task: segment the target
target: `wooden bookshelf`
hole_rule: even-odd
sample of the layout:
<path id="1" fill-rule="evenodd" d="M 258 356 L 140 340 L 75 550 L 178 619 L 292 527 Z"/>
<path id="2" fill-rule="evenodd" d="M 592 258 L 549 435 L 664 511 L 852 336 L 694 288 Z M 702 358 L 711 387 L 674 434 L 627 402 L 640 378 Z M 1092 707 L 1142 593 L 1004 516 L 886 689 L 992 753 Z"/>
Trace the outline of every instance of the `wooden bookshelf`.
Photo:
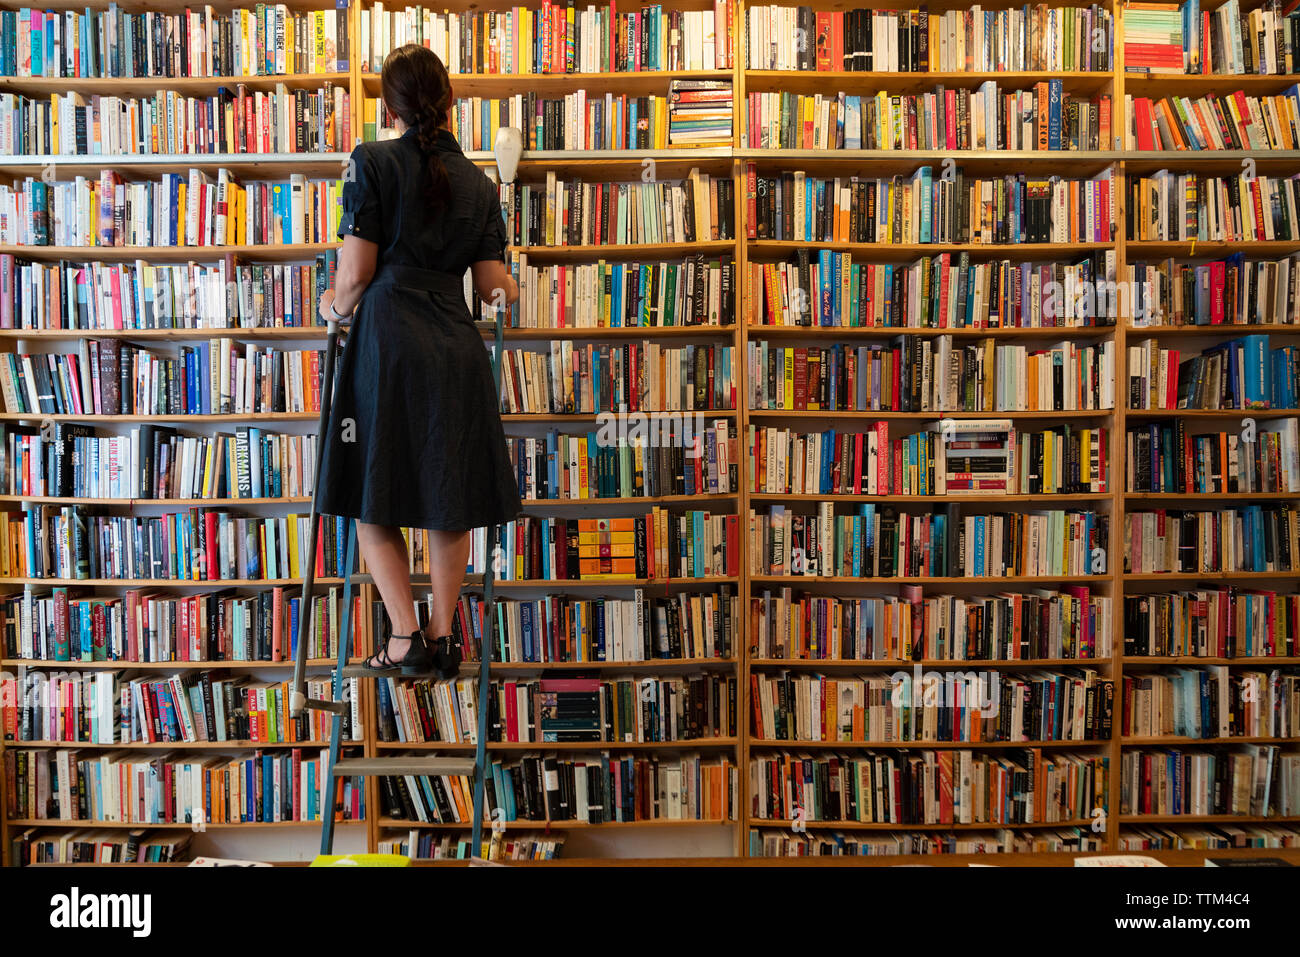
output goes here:
<path id="1" fill-rule="evenodd" d="M 1125 95 L 1277 94 L 1299 76 L 1128 74 L 1121 42 L 1125 3 L 1102 0 L 1113 16 L 1116 38 L 1110 71 L 886 72 L 749 70 L 744 16 L 750 0 L 735 0 L 735 64 L 732 69 L 544 74 L 459 73 L 452 77 L 454 95 L 501 98 L 526 89 L 557 97 L 574 92 L 663 95 L 672 79 L 729 79 L 733 84 L 734 131 L 731 145 L 687 149 L 526 151 L 519 166 L 520 182 L 537 183 L 549 172 L 586 181 L 636 181 L 649 157 L 660 180 L 681 179 L 693 168 L 734 182 L 736 239 L 679 244 L 519 247 L 512 250 L 539 265 L 729 257 L 736 266 L 735 323 L 718 326 L 506 329 L 510 342 L 626 343 L 643 340 L 728 345 L 735 348 L 738 408 L 703 413 L 733 423 L 739 435 L 740 489 L 716 495 L 524 500 L 528 515 L 636 515 L 658 506 L 738 515 L 740 530 L 739 575 L 701 578 L 500 581 L 504 598 L 558 595 L 627 597 L 638 587 L 650 596 L 734 588 L 740 628 L 730 657 L 622 662 L 493 662 L 499 675 L 730 675 L 737 679 L 736 735 L 667 742 L 489 743 L 489 754 L 628 752 L 725 754 L 737 769 L 739 814 L 735 820 L 639 820 L 593 825 L 577 821 L 512 821 L 507 831 L 657 830 L 665 858 L 680 864 L 695 840 L 692 826 L 722 832 L 734 857 L 748 857 L 750 829 L 790 830 L 790 823 L 750 815 L 750 756 L 790 752 L 961 750 L 995 753 L 1023 748 L 1105 755 L 1109 761 L 1108 810 L 1099 833 L 1093 817 L 1018 824 L 882 824 L 807 820 L 810 832 L 870 832 L 1077 831 L 1101 836 L 1101 853 L 1115 852 L 1136 827 L 1260 823 L 1300 825 L 1300 817 L 1141 815 L 1121 812 L 1121 756 L 1135 747 L 1297 744 L 1297 738 L 1123 737 L 1118 690 L 1125 674 L 1210 665 L 1249 670 L 1300 666 L 1300 657 L 1124 656 L 1124 596 L 1207 583 L 1288 590 L 1300 583 L 1300 572 L 1132 574 L 1123 570 L 1125 511 L 1300 500 L 1300 493 L 1135 493 L 1124 489 L 1127 425 L 1179 417 L 1208 425 L 1250 417 L 1263 420 L 1300 416 L 1300 410 L 1127 410 L 1127 345 L 1146 339 L 1179 342 L 1243 335 L 1300 336 L 1300 325 L 1140 326 L 1124 315 L 1114 326 L 1026 328 L 793 327 L 749 325 L 744 275 L 749 263 L 791 261 L 801 250 L 849 253 L 856 262 L 904 264 L 941 253 L 965 253 L 972 263 L 1069 261 L 1113 252 L 1119 279 L 1135 261 L 1201 260 L 1234 254 L 1276 259 L 1300 253 L 1300 239 L 1253 243 L 1127 241 L 1126 179 L 1165 169 L 1228 175 L 1253 158 L 1261 175 L 1289 175 L 1300 167 L 1300 151 L 1124 151 Z M 869 243 L 747 239 L 745 173 L 799 170 L 826 177 L 903 175 L 950 159 L 972 175 L 1092 176 L 1113 168 L 1115 230 L 1110 242 L 998 244 Z M 903 335 L 1029 345 L 1062 341 L 1113 346 L 1116 393 L 1112 409 L 1002 412 L 790 411 L 749 408 L 745 356 L 749 342 L 784 344 L 877 343 Z M 750 424 L 810 431 L 888 421 L 893 436 L 940 418 L 1007 418 L 1026 428 L 1106 426 L 1110 431 L 1108 492 L 1074 494 L 824 495 L 751 492 L 743 453 Z M 1112 736 L 1096 741 L 801 741 L 758 739 L 751 732 L 750 677 L 782 671 L 839 676 L 914 667 L 937 671 L 992 670 L 1010 675 L 1041 670 L 1095 669 L 1117 687 Z M 752 574 L 745 520 L 751 509 L 873 502 L 910 513 L 928 512 L 941 502 L 980 510 L 1089 509 L 1109 515 L 1111 534 L 1103 573 L 1063 576 L 857 578 Z M 1112 600 L 1112 654 L 1106 657 L 993 660 L 839 660 L 767 658 L 750 653 L 749 599 L 784 586 L 822 596 L 896 595 L 900 585 L 922 585 L 926 597 L 1058 588 L 1081 583 Z M 1113 148 L 1084 151 L 750 149 L 744 130 L 748 92 L 903 94 L 996 83 L 1002 93 L 1023 89 L 1056 78 L 1071 96 L 1111 95 Z M 346 73 L 82 80 L 0 77 L 0 93 L 153 97 L 160 89 L 200 97 L 241 83 L 254 92 L 342 87 L 350 96 L 352 130 L 359 141 L 365 97 L 379 97 L 379 79 L 357 55 L 361 16 L 372 0 L 353 0 L 348 17 L 354 52 Z M 128 179 L 155 179 L 162 173 L 225 168 L 248 179 L 337 178 L 347 152 L 0 157 L 0 183 L 52 172 L 60 181 L 112 168 Z M 0 253 L 38 262 L 218 263 L 228 256 L 259 264 L 308 262 L 339 243 L 158 247 L 0 246 Z M 238 328 L 0 330 L 0 353 L 58 351 L 79 339 L 116 339 L 164 347 L 219 338 L 262 345 L 298 341 L 321 344 L 323 326 Z M 118 430 L 140 423 L 165 423 L 196 432 L 253 423 L 310 432 L 317 413 L 258 413 L 247 415 L 50 415 L 2 411 L 0 423 L 73 422 Z M 305 513 L 307 498 L 101 499 L 0 495 L 6 507 L 93 505 L 117 514 L 170 509 L 256 507 L 259 514 Z M 206 670 L 282 676 L 291 661 L 62 662 L 1 660 L 3 669 L 117 671 L 157 676 Z M 292 587 L 296 579 L 222 581 L 0 578 L 9 587 L 83 586 L 101 593 L 144 587 L 183 597 L 196 589 Z M 754 864 L 1052 864 L 1070 866 L 1078 853 L 1044 853 L 801 860 L 752 859 Z M 367 818 L 338 824 L 363 828 L 367 850 L 412 829 L 464 832 L 466 822 L 420 823 L 387 816 L 376 780 L 366 783 Z M 378 701 L 371 682 L 362 682 L 362 741 L 343 743 L 369 757 L 400 751 L 467 753 L 465 743 L 405 744 L 378 740 Z M 13 828 L 188 828 L 192 825 L 13 819 L 0 815 L 0 862 L 8 861 Z M 508 436 L 594 426 L 595 414 L 504 414 Z M 1166 862 L 1199 865 L 1206 856 L 1297 857 L 1299 850 L 1266 849 L 1151 851 Z M 285 829 L 297 850 L 314 848 L 318 821 L 256 824 L 208 823 L 206 829 Z M 363 639 L 351 658 L 357 664 L 371 651 L 375 588 L 366 574 L 358 574 Z M 222 752 L 296 745 L 222 742 L 115 746 L 148 754 L 165 749 Z M 108 746 L 61 742 L 0 742 L 0 748 L 52 747 L 104 751 Z M 711 0 L 669 0 L 668 9 L 711 9 Z M 846 0 L 811 0 L 814 10 L 849 10 Z M 968 7 L 957 0 L 937 0 L 930 15 Z M 447 8 L 459 13 L 481 9 L 472 0 L 454 0 Z M 490 169 L 491 153 L 468 150 L 469 159 Z M 330 7 L 326 2 L 294 0 L 293 10 Z M 310 660 L 314 675 L 325 673 L 332 659 Z M 181 11 L 181 0 L 159 0 L 154 8 Z M 87 4 L 56 0 L 55 8 L 82 10 Z M 466 662 L 461 675 L 477 675 L 477 663 Z"/>

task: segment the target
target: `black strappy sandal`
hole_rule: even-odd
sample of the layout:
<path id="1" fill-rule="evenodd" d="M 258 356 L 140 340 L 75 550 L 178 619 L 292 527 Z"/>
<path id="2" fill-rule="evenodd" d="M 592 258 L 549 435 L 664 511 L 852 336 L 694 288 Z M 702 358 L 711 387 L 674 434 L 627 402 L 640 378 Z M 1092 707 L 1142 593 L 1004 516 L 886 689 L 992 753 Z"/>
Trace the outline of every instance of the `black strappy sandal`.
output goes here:
<path id="1" fill-rule="evenodd" d="M 404 676 L 428 676 L 434 673 L 434 661 L 422 630 L 418 629 L 410 635 L 411 644 L 402 659 L 394 662 L 387 653 L 387 641 L 383 649 L 362 663 L 363 670 L 378 676 L 393 676 L 399 673 Z"/>
<path id="2" fill-rule="evenodd" d="M 462 657 L 460 640 L 456 636 L 448 635 L 434 639 L 431 650 L 433 665 L 437 670 L 439 677 L 445 680 L 453 679 L 458 675 Z"/>

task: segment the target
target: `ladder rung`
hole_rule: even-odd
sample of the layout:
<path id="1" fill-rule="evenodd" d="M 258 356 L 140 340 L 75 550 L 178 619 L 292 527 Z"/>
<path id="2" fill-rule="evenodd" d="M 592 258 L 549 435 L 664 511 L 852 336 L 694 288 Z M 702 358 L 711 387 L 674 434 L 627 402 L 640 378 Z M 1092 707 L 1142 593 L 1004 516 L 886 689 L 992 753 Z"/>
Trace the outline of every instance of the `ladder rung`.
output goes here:
<path id="1" fill-rule="evenodd" d="M 473 759 L 435 756 L 406 756 L 402 757 L 371 757 L 340 759 L 334 764 L 332 772 L 335 777 L 358 775 L 474 775 L 475 763 Z"/>
<path id="2" fill-rule="evenodd" d="M 324 699 L 306 698 L 305 707 L 310 710 L 324 711 L 341 715 L 347 715 L 350 711 L 350 706 L 347 702 Z"/>
<path id="3" fill-rule="evenodd" d="M 496 328 L 496 320 L 475 320 L 475 324 L 478 329 L 485 331 L 494 332 Z"/>

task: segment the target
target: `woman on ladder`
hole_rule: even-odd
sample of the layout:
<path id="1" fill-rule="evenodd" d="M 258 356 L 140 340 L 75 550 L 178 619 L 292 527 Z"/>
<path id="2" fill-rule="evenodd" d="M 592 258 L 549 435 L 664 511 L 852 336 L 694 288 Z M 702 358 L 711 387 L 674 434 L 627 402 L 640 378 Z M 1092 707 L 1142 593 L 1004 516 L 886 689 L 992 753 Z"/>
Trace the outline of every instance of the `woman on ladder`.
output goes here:
<path id="1" fill-rule="evenodd" d="M 487 348 L 464 300 L 464 272 L 469 269 L 479 296 L 498 307 L 516 301 L 519 289 L 504 264 L 506 237 L 497 188 L 463 153 L 446 126 L 453 96 L 446 68 L 432 50 L 411 43 L 389 53 L 382 68 L 382 98 L 401 136 L 387 141 L 361 144 L 354 148 L 345 177 L 339 235 L 343 239 L 333 289 L 322 295 L 321 317 L 351 323 L 324 442 L 319 508 L 322 513 L 356 518 L 359 547 L 392 623 L 392 638 L 363 667 L 380 674 L 456 676 L 462 652 L 452 635 L 452 621 L 468 562 L 471 529 L 510 522 L 522 508 L 507 448 Z M 402 527 L 429 529 L 433 611 L 426 629 L 419 627 Z"/>

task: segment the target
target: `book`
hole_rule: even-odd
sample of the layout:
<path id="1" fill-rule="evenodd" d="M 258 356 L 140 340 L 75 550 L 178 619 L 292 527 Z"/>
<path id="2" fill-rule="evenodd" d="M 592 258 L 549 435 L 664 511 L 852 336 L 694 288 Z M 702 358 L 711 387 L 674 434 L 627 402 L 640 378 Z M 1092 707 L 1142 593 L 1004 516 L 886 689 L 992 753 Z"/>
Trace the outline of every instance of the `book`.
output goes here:
<path id="1" fill-rule="evenodd" d="M 1292 506 L 1273 503 L 1255 504 L 1243 503 L 1211 511 L 1198 511 L 1175 509 L 1130 510 L 1124 516 L 1125 570 L 1136 574 L 1292 571 L 1300 552 L 1300 542 L 1297 538 L 1296 511 Z"/>

